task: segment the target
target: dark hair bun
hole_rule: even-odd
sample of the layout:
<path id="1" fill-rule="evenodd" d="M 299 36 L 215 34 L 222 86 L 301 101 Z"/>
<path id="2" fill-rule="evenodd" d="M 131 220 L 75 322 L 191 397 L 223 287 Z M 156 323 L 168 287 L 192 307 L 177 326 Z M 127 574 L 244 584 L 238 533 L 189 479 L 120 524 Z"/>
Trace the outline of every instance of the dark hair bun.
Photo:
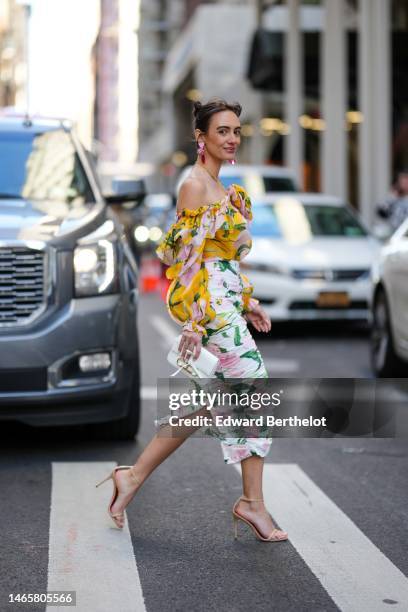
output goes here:
<path id="1" fill-rule="evenodd" d="M 233 102 L 235 103 L 231 104 L 231 110 L 239 117 L 242 111 L 242 106 L 237 102 Z"/>
<path id="2" fill-rule="evenodd" d="M 203 105 L 202 104 L 200 101 L 195 101 L 193 105 L 193 114 L 195 118 L 201 109 Z"/>
<path id="3" fill-rule="evenodd" d="M 214 97 L 204 104 L 199 101 L 195 101 L 193 104 L 193 130 L 198 129 L 202 132 L 206 133 L 207 132 L 210 120 L 213 115 L 218 112 L 229 110 L 235 113 L 238 118 L 240 116 L 242 109 L 241 105 L 237 102 L 229 103 L 222 98 Z"/>

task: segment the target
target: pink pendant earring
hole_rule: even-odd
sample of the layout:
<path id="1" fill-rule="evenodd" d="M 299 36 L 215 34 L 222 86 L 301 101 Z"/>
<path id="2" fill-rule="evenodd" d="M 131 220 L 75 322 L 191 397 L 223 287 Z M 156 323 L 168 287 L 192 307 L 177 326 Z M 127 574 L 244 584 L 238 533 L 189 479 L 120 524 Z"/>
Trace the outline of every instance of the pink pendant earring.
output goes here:
<path id="1" fill-rule="evenodd" d="M 235 165 L 236 161 L 235 159 L 230 159 L 232 160 L 228 160 L 228 161 L 231 165 Z"/>
<path id="2" fill-rule="evenodd" d="M 198 141 L 197 152 L 203 164 L 205 164 L 205 158 L 204 149 L 205 147 L 204 142 L 200 141 L 199 143 Z"/>

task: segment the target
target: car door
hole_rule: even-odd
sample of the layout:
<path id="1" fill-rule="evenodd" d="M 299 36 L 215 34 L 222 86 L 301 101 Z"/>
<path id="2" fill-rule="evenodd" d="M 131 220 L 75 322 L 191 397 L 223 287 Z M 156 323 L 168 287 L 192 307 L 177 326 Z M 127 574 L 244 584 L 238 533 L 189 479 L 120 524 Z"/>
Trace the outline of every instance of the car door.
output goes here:
<path id="1" fill-rule="evenodd" d="M 391 277 L 392 289 L 392 311 L 391 315 L 393 319 L 396 342 L 404 352 L 408 351 L 408 224 L 404 232 L 400 234 L 398 242 L 395 249 L 390 256 L 392 260 L 391 265 L 392 272 Z"/>

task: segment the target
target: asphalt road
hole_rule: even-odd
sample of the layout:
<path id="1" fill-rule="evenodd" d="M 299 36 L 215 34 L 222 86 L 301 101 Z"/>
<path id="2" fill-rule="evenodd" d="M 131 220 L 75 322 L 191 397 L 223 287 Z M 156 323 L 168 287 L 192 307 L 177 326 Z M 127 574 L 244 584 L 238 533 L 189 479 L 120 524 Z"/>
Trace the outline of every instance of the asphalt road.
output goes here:
<path id="1" fill-rule="evenodd" d="M 116 443 L 89 441 L 82 429 L 40 431 L 16 426 L 1 426 L 0 502 L 1 534 L 0 577 L 0 610 L 46 610 L 43 604 L 8 604 L 10 593 L 43 593 L 48 585 L 70 585 L 77 590 L 77 609 L 92 612 L 186 611 L 190 610 L 231 612 L 365 610 L 408 609 L 408 557 L 406 551 L 408 520 L 408 447 L 405 439 L 275 439 L 265 465 L 266 498 L 272 515 L 289 534 L 289 542 L 274 544 L 259 543 L 250 531 L 241 526 L 239 540 L 234 542 L 230 509 L 241 492 L 239 467 L 224 465 L 217 440 L 190 438 L 151 475 L 127 510 L 129 533 L 112 530 L 105 515 L 112 484 L 100 488 L 95 509 L 94 473 L 104 477 L 106 464 L 128 464 L 134 461 L 154 433 L 156 379 L 172 372 L 165 355 L 176 329 L 156 295 L 146 295 L 141 300 L 139 315 L 142 348 L 143 416 L 141 429 L 136 442 Z M 370 377 L 367 331 L 359 325 L 299 325 L 276 325 L 269 337 L 255 336 L 271 377 Z"/>

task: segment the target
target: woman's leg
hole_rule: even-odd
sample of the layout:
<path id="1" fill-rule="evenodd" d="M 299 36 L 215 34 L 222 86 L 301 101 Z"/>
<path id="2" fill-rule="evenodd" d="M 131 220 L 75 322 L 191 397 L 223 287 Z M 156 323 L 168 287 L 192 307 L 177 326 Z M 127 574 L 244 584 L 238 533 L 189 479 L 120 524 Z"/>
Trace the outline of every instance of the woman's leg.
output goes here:
<path id="1" fill-rule="evenodd" d="M 196 426 L 177 426 L 177 437 L 173 437 L 174 431 L 174 427 L 166 425 L 160 429 L 160 433 L 155 435 L 148 444 L 136 461 L 131 470 L 121 470 L 116 473 L 116 480 L 119 491 L 117 498 L 111 509 L 114 514 L 123 512 L 141 485 L 156 468 L 168 457 L 195 431 L 200 427 Z M 208 415 L 208 409 L 204 407 L 201 411 L 194 412 L 194 416 L 201 416 Z M 179 422 L 184 421 L 181 417 Z M 192 418 L 192 414 L 187 418 Z"/>
<path id="2" fill-rule="evenodd" d="M 228 378 L 267 378 L 268 374 L 261 354 L 248 328 L 247 322 L 241 314 L 236 305 L 242 298 L 240 294 L 242 288 L 238 285 L 236 298 L 222 298 L 224 279 L 228 281 L 229 294 L 233 293 L 234 283 L 234 274 L 224 271 L 219 271 L 215 263 L 209 271 L 209 277 L 213 284 L 210 288 L 215 296 L 221 294 L 220 300 L 214 299 L 212 305 L 218 316 L 209 327 L 213 326 L 213 332 L 207 340 L 204 345 L 220 359 L 218 375 Z M 254 438 L 227 438 L 221 441 L 221 447 L 225 463 L 232 464 L 240 462 L 242 475 L 244 497 L 252 499 L 263 499 L 262 481 L 264 458 L 268 453 L 272 443 L 272 438 L 260 437 Z M 249 502 L 241 500 L 235 506 L 239 514 L 252 521 L 265 537 L 269 536 L 275 527 L 270 516 L 262 502 Z"/>
<path id="3" fill-rule="evenodd" d="M 219 358 L 219 366 L 215 376 L 222 378 L 238 378 L 242 379 L 261 378 L 268 378 L 268 374 L 261 354 L 248 328 L 247 322 L 243 315 L 243 284 L 240 274 L 238 261 L 220 261 L 207 261 L 206 266 L 208 277 L 208 290 L 211 296 L 211 306 L 217 315 L 207 327 L 208 336 L 203 339 L 203 345 Z M 268 454 L 272 442 L 271 438 L 259 436 L 255 438 L 240 438 L 222 437 L 221 448 L 225 463 L 230 464 L 237 463 L 254 455 L 263 458 Z"/>
<path id="4" fill-rule="evenodd" d="M 241 468 L 243 488 L 243 496 L 250 499 L 263 500 L 263 491 L 262 484 L 264 460 L 263 457 L 255 456 L 251 456 L 241 461 Z M 240 500 L 235 507 L 237 512 L 254 523 L 262 535 L 267 538 L 276 527 L 270 515 L 262 501 L 250 502 Z"/>
<path id="5" fill-rule="evenodd" d="M 226 378 L 238 378 L 245 379 L 268 378 L 268 374 L 261 354 L 248 328 L 246 320 L 233 309 L 229 315 L 229 324 L 217 332 L 212 334 L 206 347 L 218 357 L 220 364 L 217 374 Z M 256 438 L 246 438 L 242 437 L 236 438 L 228 437 L 221 441 L 221 448 L 225 463 L 232 464 L 239 462 L 254 455 L 263 458 L 269 453 L 272 439 L 261 435 Z"/>
<path id="6" fill-rule="evenodd" d="M 263 498 L 262 482 L 263 474 L 264 459 L 257 456 L 253 456 L 241 461 L 241 468 L 243 491 L 243 496 L 253 499 L 259 499 Z"/>

